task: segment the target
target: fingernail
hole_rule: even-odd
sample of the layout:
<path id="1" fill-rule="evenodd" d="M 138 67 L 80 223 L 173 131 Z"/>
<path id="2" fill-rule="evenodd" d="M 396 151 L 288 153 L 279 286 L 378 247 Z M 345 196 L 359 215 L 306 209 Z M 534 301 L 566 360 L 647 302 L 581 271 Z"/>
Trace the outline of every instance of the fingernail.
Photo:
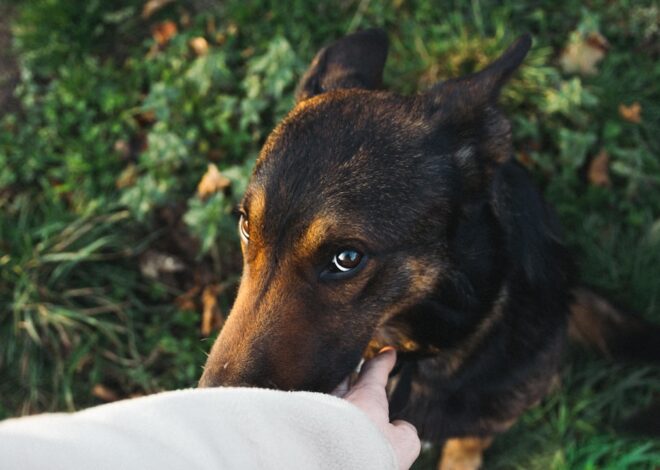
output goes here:
<path id="1" fill-rule="evenodd" d="M 384 353 L 388 351 L 396 351 L 396 349 L 394 347 L 390 346 L 386 346 L 380 349 L 378 354 Z"/>

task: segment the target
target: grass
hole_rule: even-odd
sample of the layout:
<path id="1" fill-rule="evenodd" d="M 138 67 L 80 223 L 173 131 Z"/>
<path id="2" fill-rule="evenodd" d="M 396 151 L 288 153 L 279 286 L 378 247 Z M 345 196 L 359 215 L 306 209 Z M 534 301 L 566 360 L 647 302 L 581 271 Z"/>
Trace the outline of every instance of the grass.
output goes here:
<path id="1" fill-rule="evenodd" d="M 20 109 L 0 116 L 0 380 L 0 416 L 79 408 L 107 400 L 194 385 L 214 333 L 200 331 L 203 310 L 228 312 L 241 265 L 232 209 L 243 190 L 253 160 L 266 135 L 290 107 L 296 81 L 317 49 L 351 30 L 374 26 L 386 28 L 392 41 L 385 80 L 392 89 L 408 94 L 445 78 L 471 72 L 495 58 L 518 33 L 530 30 L 536 43 L 523 68 L 504 93 L 502 101 L 513 122 L 516 156 L 527 165 L 559 213 L 584 281 L 653 321 L 660 321 L 660 76 L 659 8 L 653 1 L 503 1 L 354 1 L 331 3 L 298 1 L 269 5 L 259 0 L 223 2 L 216 10 L 203 1 L 172 2 L 147 19 L 141 17 L 143 1 L 30 0 L 12 3 L 15 50 L 21 77 L 16 94 Z M 658 368 L 615 364 L 581 351 L 568 352 L 561 387 L 499 439 L 487 454 L 487 469 L 652 469 L 660 467 L 660 442 L 620 435 L 615 425 L 660 392 Z M 593 75 L 566 73 L 560 65 L 563 49 L 599 32 L 610 45 Z M 196 186 L 211 161 L 231 180 L 231 188 L 204 200 L 196 196 Z M 597 186 L 589 179 L 589 164 L 601 151 L 609 154 L 609 185 Z M 154 26 L 173 20 L 178 32 L 160 45 L 152 34 Z M 638 102 L 642 111 L 639 123 L 624 119 L 618 108 Z M 428 450 L 415 467 L 431 469 L 438 450 Z M 189 41 L 203 36 L 209 52 L 197 56 Z"/>

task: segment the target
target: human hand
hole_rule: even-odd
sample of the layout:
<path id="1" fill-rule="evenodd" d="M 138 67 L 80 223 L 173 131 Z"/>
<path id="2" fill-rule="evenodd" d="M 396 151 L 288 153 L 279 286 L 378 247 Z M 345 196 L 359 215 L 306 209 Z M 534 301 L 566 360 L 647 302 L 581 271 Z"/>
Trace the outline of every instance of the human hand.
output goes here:
<path id="1" fill-rule="evenodd" d="M 396 359 L 396 352 L 390 348 L 384 348 L 378 355 L 364 363 L 356 382 L 349 387 L 348 378 L 334 390 L 333 394 L 345 399 L 362 410 L 384 435 L 394 450 L 399 468 L 403 470 L 408 470 L 420 454 L 421 444 L 414 425 L 402 420 L 389 421 L 389 406 L 385 390 L 389 374 L 395 365 Z"/>

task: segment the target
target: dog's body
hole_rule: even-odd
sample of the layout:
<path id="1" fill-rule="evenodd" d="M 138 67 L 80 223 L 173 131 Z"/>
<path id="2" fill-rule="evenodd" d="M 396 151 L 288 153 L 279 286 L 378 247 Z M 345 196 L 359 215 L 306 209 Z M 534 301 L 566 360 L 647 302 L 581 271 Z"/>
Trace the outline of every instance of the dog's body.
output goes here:
<path id="1" fill-rule="evenodd" d="M 495 104 L 500 89 L 522 61 L 532 42 L 523 36 L 493 64 L 477 74 L 443 83 L 420 95 L 405 97 L 379 90 L 388 42 L 382 31 L 367 31 L 351 35 L 320 51 L 300 84 L 297 106 L 269 137 L 258 161 L 244 200 L 240 225 L 245 263 L 243 277 L 234 308 L 210 355 L 200 385 L 249 385 L 328 392 L 353 370 L 362 357 L 385 345 L 397 347 L 401 363 L 391 382 L 391 413 L 412 422 L 425 440 L 448 442 L 442 468 L 478 467 L 479 455 L 493 434 L 505 430 L 525 410 L 545 396 L 555 378 L 566 333 L 573 280 L 570 259 L 561 241 L 557 222 L 525 170 L 512 159 L 510 125 Z"/>

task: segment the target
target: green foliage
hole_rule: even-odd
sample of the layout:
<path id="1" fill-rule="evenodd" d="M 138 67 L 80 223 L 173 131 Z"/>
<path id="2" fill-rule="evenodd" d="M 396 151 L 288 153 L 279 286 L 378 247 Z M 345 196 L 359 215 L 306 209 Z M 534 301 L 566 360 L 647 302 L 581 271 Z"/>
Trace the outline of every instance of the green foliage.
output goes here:
<path id="1" fill-rule="evenodd" d="M 349 31 L 374 26 L 388 29 L 392 43 L 385 81 L 394 90 L 408 94 L 449 77 L 471 72 L 487 64 L 522 30 L 534 33 L 535 47 L 501 98 L 513 124 L 515 148 L 557 209 L 584 279 L 620 302 L 659 322 L 660 268 L 660 80 L 658 8 L 653 2 L 609 1 L 468 2 L 394 1 L 307 2 L 227 1 L 214 10 L 193 10 L 206 2 L 173 1 L 148 20 L 140 17 L 144 1 L 29 0 L 15 3 L 14 30 L 21 75 L 18 112 L 0 116 L 0 388 L 0 417 L 44 410 L 79 408 L 98 402 L 90 391 L 100 383 L 121 397 L 195 384 L 209 343 L 199 343 L 199 306 L 184 301 L 207 284 L 224 286 L 218 302 L 226 310 L 240 267 L 235 211 L 262 143 L 274 125 L 292 107 L 295 82 L 320 46 Z M 617 366 L 575 352 L 562 374 L 562 387 L 520 421 L 488 454 L 488 468 L 574 469 L 655 468 L 660 464 L 659 443 L 616 435 L 614 424 L 660 390 L 657 369 Z M 612 45 L 593 76 L 563 73 L 558 58 L 568 43 L 599 30 Z M 228 189 L 201 199 L 195 190 L 210 161 L 232 182 Z M 610 187 L 589 185 L 587 174 L 591 159 L 602 150 L 609 155 Z M 184 271 L 148 273 L 142 266 L 151 254 L 162 251 L 177 259 Z M 165 44 L 156 44 L 150 28 L 162 20 L 175 20 L 179 31 Z M 642 106 L 641 123 L 628 122 L 619 115 L 619 104 Z M 190 46 L 192 38 L 205 38 L 209 50 L 198 55 Z M 429 451 L 415 468 L 431 468 L 437 452 Z"/>
<path id="2" fill-rule="evenodd" d="M 187 212 L 184 217 L 185 222 L 193 234 L 202 241 L 201 252 L 206 254 L 215 242 L 219 233 L 233 234 L 235 225 L 230 216 L 233 206 L 223 193 L 216 193 L 207 200 L 202 202 L 199 198 L 192 198 L 189 203 Z M 229 240 L 223 240 L 225 246 L 238 243 L 238 236 L 230 236 Z"/>
<path id="3" fill-rule="evenodd" d="M 31 72 L 47 79 L 52 77 L 61 64 L 87 59 L 90 55 L 103 54 L 117 55 L 125 45 L 140 39 L 143 35 L 138 28 L 139 20 L 138 12 L 142 2 L 135 0 L 122 0 L 107 2 L 100 0 L 81 1 L 73 0 L 31 0 L 18 5 L 19 16 L 16 28 L 17 43 L 21 51 L 20 58 Z"/>
<path id="4" fill-rule="evenodd" d="M 0 310 L 3 314 L 0 323 L 0 367 L 3 377 L 0 392 L 3 396 L 0 414 L 29 413 L 46 409 L 72 409 L 96 402 L 89 394 L 97 383 L 110 383 L 120 395 L 156 391 L 175 386 L 188 386 L 195 383 L 204 354 L 200 345 L 196 344 L 198 321 L 195 314 L 177 311 L 160 299 L 163 286 L 142 278 L 135 268 L 137 258 L 154 238 L 136 231 L 128 211 L 120 209 L 101 210 L 90 206 L 87 213 L 72 216 L 64 207 L 47 203 L 48 195 L 38 200 L 20 195 L 2 204 L 5 217 L 0 218 L 0 236 L 5 254 L 0 259 Z"/>

